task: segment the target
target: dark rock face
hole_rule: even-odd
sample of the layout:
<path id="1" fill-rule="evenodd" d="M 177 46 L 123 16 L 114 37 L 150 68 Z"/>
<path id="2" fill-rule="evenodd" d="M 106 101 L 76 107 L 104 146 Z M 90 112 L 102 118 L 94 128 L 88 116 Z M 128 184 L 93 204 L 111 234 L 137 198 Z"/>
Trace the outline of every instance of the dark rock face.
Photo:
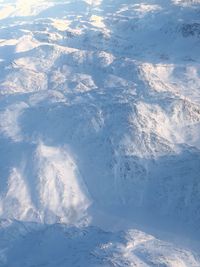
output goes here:
<path id="1" fill-rule="evenodd" d="M 182 28 L 181 29 L 181 30 L 183 37 L 188 37 L 193 36 L 200 37 L 200 23 L 194 23 L 190 24 L 183 24 Z"/>

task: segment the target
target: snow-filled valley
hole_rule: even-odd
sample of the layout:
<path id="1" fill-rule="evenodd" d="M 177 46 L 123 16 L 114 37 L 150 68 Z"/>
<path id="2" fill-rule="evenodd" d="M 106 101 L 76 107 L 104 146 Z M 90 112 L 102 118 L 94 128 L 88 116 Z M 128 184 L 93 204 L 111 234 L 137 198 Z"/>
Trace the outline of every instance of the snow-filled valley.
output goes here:
<path id="1" fill-rule="evenodd" d="M 5 267 L 101 267 L 152 266 L 165 267 L 200 267 L 200 0 L 194 0 L 56 0 L 0 0 L 0 266 Z"/>

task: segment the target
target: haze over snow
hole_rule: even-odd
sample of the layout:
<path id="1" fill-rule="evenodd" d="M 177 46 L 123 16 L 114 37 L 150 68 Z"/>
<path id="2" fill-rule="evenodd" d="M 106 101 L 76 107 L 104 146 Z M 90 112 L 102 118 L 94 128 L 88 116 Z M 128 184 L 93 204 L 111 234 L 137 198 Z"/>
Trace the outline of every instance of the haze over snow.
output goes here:
<path id="1" fill-rule="evenodd" d="M 0 267 L 57 266 L 93 266 L 139 266 L 196 267 L 200 266 L 199 252 L 200 194 L 200 47 L 200 0 L 148 0 L 140 1 L 104 0 L 94 1 L 90 0 L 46 1 L 38 0 L 1 1 L 0 6 L 0 224 Z"/>

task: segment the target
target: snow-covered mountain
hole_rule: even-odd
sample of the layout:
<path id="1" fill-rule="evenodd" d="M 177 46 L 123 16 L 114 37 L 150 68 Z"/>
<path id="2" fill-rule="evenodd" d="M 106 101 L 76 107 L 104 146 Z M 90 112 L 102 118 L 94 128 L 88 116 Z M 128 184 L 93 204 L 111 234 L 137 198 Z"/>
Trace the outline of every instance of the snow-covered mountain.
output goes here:
<path id="1" fill-rule="evenodd" d="M 139 266 L 196 267 L 200 266 L 200 261 L 198 253 L 200 232 L 199 228 L 200 220 L 200 0 L 194 0 L 93 0 L 69 0 L 64 1 L 20 0 L 12 1 L 0 0 L 0 219 L 0 266 L 18 267 L 43 266 Z"/>

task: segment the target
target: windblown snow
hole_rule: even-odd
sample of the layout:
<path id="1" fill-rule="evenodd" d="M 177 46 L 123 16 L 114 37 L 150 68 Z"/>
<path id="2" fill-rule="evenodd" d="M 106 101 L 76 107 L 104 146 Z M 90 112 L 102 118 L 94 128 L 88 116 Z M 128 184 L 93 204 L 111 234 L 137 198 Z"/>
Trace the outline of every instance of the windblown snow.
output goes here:
<path id="1" fill-rule="evenodd" d="M 62 267 L 137 266 L 196 267 L 200 266 L 199 242 L 200 234 L 200 35 L 200 0 L 125 0 L 68 0 L 64 1 L 20 0 L 10 1 L 0 0 L 0 267 L 28 267 L 35 266 Z"/>

